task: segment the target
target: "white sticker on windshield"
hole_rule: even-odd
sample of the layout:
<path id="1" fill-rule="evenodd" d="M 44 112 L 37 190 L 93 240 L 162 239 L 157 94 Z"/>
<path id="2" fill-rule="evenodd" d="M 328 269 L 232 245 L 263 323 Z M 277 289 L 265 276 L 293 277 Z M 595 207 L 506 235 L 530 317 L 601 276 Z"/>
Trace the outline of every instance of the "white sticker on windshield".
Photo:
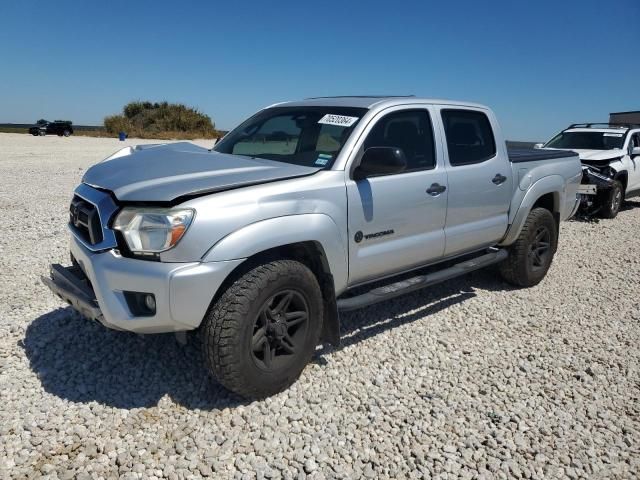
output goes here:
<path id="1" fill-rule="evenodd" d="M 604 135 L 602 136 L 609 137 L 621 137 L 624 135 L 621 133 L 604 133 Z"/>
<path id="2" fill-rule="evenodd" d="M 327 114 L 321 118 L 318 122 L 320 124 L 324 124 L 348 127 L 352 126 L 359 118 L 358 117 L 354 117 L 339 115 L 331 114 Z"/>

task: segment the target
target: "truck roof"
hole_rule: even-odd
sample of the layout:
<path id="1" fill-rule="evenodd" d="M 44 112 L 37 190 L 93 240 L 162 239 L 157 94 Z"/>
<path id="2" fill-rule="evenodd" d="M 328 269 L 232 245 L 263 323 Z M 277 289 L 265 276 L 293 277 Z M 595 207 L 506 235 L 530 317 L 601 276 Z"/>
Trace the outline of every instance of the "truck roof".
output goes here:
<path id="1" fill-rule="evenodd" d="M 588 131 L 618 133 L 640 128 L 640 124 L 637 124 L 625 122 L 614 123 L 596 122 L 591 122 L 587 123 L 573 123 L 563 131 L 578 131 L 583 132 Z"/>
<path id="2" fill-rule="evenodd" d="M 624 134 L 630 129 L 625 127 L 626 128 L 569 128 L 563 131 L 568 132 L 586 132 L 607 133 L 611 133 Z"/>
<path id="3" fill-rule="evenodd" d="M 488 109 L 483 105 L 469 102 L 427 98 L 423 98 L 404 95 L 406 96 L 344 96 L 322 97 L 313 97 L 298 101 L 283 102 L 270 105 L 270 107 L 281 106 L 316 106 L 357 107 L 370 109 L 374 107 L 386 107 L 410 103 L 439 104 Z"/>

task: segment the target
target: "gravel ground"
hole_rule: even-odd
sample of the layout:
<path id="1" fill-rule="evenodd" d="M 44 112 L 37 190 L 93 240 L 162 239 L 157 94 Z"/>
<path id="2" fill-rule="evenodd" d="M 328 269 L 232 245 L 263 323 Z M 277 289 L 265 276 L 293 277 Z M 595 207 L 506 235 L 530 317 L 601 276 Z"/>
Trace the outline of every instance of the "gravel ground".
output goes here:
<path id="1" fill-rule="evenodd" d="M 564 223 L 558 253 L 548 276 L 539 286 L 524 291 L 511 288 L 490 271 L 481 272 L 371 308 L 343 316 L 342 347 L 321 352 L 291 389 L 265 401 L 248 403 L 226 391 L 208 376 L 193 349 L 180 347 L 171 335 L 141 336 L 107 330 L 76 316 L 38 282 L 51 262 L 68 262 L 65 220 L 71 192 L 87 166 L 116 150 L 122 143 L 109 139 L 45 137 L 0 134 L 0 462 L 0 478 L 194 478 L 205 476 L 232 478 L 635 478 L 640 472 L 640 375 L 639 370 L 640 202 L 631 202 L 614 221 Z"/>

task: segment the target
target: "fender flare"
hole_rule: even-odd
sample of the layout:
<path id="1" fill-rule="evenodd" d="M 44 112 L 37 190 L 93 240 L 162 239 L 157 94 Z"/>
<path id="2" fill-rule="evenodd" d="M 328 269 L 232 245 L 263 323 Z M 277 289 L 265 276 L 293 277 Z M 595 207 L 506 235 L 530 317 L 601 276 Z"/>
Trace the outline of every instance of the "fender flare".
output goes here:
<path id="1" fill-rule="evenodd" d="M 627 189 L 628 183 L 629 174 L 628 170 L 624 169 L 617 171 L 614 169 L 615 173 L 616 172 L 613 179 L 616 180 L 620 180 L 623 184 L 623 195 Z M 621 177 L 625 177 L 625 182 L 622 182 Z"/>
<path id="2" fill-rule="evenodd" d="M 544 195 L 551 193 L 554 195 L 554 211 L 551 213 L 560 213 L 560 209 L 562 204 L 562 196 L 565 188 L 566 180 L 560 175 L 549 175 L 540 179 L 530 186 L 523 198 L 511 224 L 508 229 L 506 235 L 500 243 L 500 245 L 510 245 L 516 241 L 527 218 L 534 204 Z"/>
<path id="3" fill-rule="evenodd" d="M 334 286 L 336 293 L 345 289 L 348 281 L 348 260 L 346 251 L 339 228 L 329 215 L 318 213 L 277 217 L 259 221 L 243 227 L 225 236 L 210 248 L 202 258 L 203 262 L 225 261 L 248 258 L 261 252 L 274 248 L 302 242 L 317 242 L 323 248 L 329 268 L 334 280 Z"/>

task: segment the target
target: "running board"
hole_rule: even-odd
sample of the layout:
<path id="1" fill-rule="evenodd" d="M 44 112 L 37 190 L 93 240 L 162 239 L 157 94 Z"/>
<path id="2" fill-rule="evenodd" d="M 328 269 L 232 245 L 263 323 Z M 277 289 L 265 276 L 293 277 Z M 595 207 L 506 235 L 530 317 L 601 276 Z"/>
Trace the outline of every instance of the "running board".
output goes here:
<path id="1" fill-rule="evenodd" d="M 375 288 L 367 292 L 357 296 L 337 300 L 337 306 L 340 311 L 349 311 L 358 309 L 436 284 L 465 274 L 500 262 L 508 257 L 508 252 L 505 250 L 497 250 L 472 259 L 461 262 L 445 269 L 424 275 L 420 275 L 383 286 Z"/>

